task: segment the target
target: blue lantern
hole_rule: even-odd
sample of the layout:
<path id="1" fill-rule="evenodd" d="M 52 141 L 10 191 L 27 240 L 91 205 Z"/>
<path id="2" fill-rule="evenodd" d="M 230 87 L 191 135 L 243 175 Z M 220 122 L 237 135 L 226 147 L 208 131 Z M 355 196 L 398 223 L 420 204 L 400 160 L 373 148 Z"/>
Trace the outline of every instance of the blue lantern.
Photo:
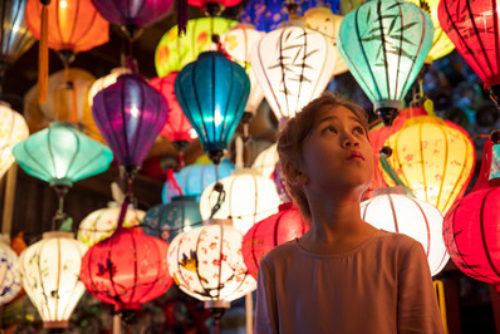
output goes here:
<path id="1" fill-rule="evenodd" d="M 175 94 L 184 112 L 198 135 L 200 140 L 212 161 L 217 164 L 223 156 L 223 150 L 227 148 L 229 141 L 233 135 L 244 111 L 250 91 L 250 81 L 244 69 L 238 64 L 227 59 L 224 54 L 218 51 L 208 51 L 200 54 L 197 60 L 184 67 L 175 80 Z"/>

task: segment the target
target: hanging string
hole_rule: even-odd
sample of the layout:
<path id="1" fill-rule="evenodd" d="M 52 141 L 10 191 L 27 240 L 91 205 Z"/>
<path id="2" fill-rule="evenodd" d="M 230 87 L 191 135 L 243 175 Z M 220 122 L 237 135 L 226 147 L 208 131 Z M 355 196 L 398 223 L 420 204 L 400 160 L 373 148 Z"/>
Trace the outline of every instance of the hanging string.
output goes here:
<path id="1" fill-rule="evenodd" d="M 42 10 L 40 28 L 39 53 L 38 81 L 37 87 L 38 87 L 37 95 L 39 103 L 43 103 L 46 101 L 48 93 L 48 83 L 49 61 L 48 34 L 48 7 L 50 3 L 50 0 L 39 0 L 42 4 Z"/>
<path id="2" fill-rule="evenodd" d="M 182 33 L 186 34 L 188 21 L 188 5 L 187 0 L 177 0 L 177 11 L 178 15 L 177 19 L 178 31 L 178 35 L 179 37 Z"/>

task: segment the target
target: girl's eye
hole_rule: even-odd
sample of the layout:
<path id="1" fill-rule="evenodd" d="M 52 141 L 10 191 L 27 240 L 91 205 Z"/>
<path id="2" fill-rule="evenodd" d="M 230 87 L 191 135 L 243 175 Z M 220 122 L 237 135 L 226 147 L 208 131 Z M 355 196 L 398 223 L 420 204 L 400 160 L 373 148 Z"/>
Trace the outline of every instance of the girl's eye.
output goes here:
<path id="1" fill-rule="evenodd" d="M 356 126 L 354 129 L 354 131 L 360 133 L 358 134 L 364 135 L 364 129 L 360 126 Z"/>
<path id="2" fill-rule="evenodd" d="M 326 126 L 328 127 L 324 128 L 323 132 L 329 131 L 327 132 L 337 133 L 337 130 L 332 126 Z"/>

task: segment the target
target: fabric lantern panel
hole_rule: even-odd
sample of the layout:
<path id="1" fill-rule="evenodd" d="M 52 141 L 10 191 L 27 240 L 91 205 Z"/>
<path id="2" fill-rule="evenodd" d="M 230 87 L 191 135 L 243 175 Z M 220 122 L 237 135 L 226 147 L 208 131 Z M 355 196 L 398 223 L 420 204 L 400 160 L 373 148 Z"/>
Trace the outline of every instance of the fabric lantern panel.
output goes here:
<path id="1" fill-rule="evenodd" d="M 449 257 L 442 237 L 443 215 L 439 210 L 423 200 L 415 199 L 404 194 L 403 189 L 386 188 L 382 188 L 377 190 L 374 197 L 361 203 L 361 215 L 362 219 L 377 228 L 392 232 L 402 233 L 411 237 L 421 243 L 426 254 L 431 273 L 433 276 L 439 273 L 444 267 L 448 261 Z"/>
<path id="2" fill-rule="evenodd" d="M 449 121 L 444 121 L 436 117 L 428 116 L 419 116 L 411 119 L 406 122 L 402 129 L 390 136 L 384 144 L 392 149 L 392 154 L 387 160 L 392 168 L 403 182 L 413 193 L 417 198 L 426 201 L 446 214 L 455 201 L 461 198 L 466 190 L 471 178 L 475 163 L 475 152 L 472 140 L 464 129 Z M 383 176 L 389 186 L 394 185 L 394 181 L 384 171 Z"/>
<path id="3" fill-rule="evenodd" d="M 21 114 L 10 108 L 10 105 L 0 100 L 0 119 L 2 120 L 0 123 L 0 179 L 5 174 L 15 161 L 15 159 L 12 153 L 12 149 L 15 145 L 29 137 L 29 131 L 26 122 Z"/>
<path id="4" fill-rule="evenodd" d="M 198 227 L 180 234 L 173 240 L 168 253 L 167 261 L 170 273 L 181 290 L 187 294 L 201 301 L 214 301 L 228 304 L 232 301 L 241 297 L 256 289 L 256 281 L 249 273 L 244 262 L 241 248 L 243 236 L 241 232 L 230 226 L 230 222 L 214 220 L 207 226 Z"/>
<path id="5" fill-rule="evenodd" d="M 200 53 L 206 51 L 215 49 L 215 43 L 212 42 L 210 32 L 213 31 L 213 34 L 221 35 L 227 32 L 232 27 L 239 23 L 236 21 L 218 17 L 213 18 L 203 17 L 189 20 L 186 29 L 186 33 L 179 36 L 177 25 L 172 28 L 164 34 L 156 48 L 155 55 L 155 63 L 156 71 L 159 77 L 163 77 L 173 71 L 179 71 L 189 63 L 195 61 Z"/>
<path id="6" fill-rule="evenodd" d="M 85 288 L 79 278 L 81 259 L 88 247 L 73 238 L 73 234 L 68 232 L 45 232 L 42 240 L 32 245 L 21 253 L 19 261 L 23 286 L 31 301 L 37 309 L 44 323 L 44 328 L 53 328 L 68 327 L 70 316 L 84 292 Z"/>
<path id="7" fill-rule="evenodd" d="M 0 10 L 0 66 L 13 63 L 25 52 L 32 46 L 35 41 L 34 38 L 27 28 L 26 23 L 26 6 L 27 0 L 3 0 L 2 8 Z"/>
<path id="8" fill-rule="evenodd" d="M 303 219 L 298 209 L 291 202 L 280 205 L 279 212 L 255 224 L 244 236 L 242 246 L 243 257 L 250 274 L 256 279 L 261 258 L 275 247 L 279 245 L 302 236 L 309 228 L 307 224 Z"/>
<path id="9" fill-rule="evenodd" d="M 5 305 L 14 299 L 21 290 L 21 279 L 19 269 L 19 259 L 16 253 L 12 249 L 9 244 L 10 237 L 6 234 L 0 235 L 0 305 Z"/>
<path id="10" fill-rule="evenodd" d="M 282 121 L 292 117 L 312 100 L 322 94 L 331 78 L 335 67 L 335 59 L 333 45 L 320 33 L 300 26 L 290 25 L 266 34 L 253 48 L 250 60 L 254 73 L 262 89 L 267 100 L 278 120 Z"/>
<path id="11" fill-rule="evenodd" d="M 274 172 L 276 164 L 279 160 L 277 149 L 277 144 L 273 144 L 259 153 L 252 165 L 253 169 L 258 171 L 265 177 L 271 178 Z"/>
<path id="12" fill-rule="evenodd" d="M 12 152 L 17 162 L 24 171 L 32 176 L 54 185 L 70 186 L 75 182 L 80 180 L 106 171 L 109 167 L 113 158 L 111 150 L 106 146 L 88 137 L 76 129 L 69 123 L 56 122 L 51 124 L 49 128 L 36 133 L 14 146 Z"/>

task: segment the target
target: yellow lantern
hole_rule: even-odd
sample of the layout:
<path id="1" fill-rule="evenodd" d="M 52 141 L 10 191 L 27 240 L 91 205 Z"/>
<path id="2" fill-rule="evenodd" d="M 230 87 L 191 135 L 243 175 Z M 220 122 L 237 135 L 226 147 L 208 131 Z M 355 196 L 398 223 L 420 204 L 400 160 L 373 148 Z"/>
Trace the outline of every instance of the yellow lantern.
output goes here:
<path id="1" fill-rule="evenodd" d="M 454 50 L 455 46 L 443 30 L 440 25 L 438 18 L 437 8 L 440 0 L 407 0 L 407 1 L 415 4 L 428 13 L 431 17 L 434 28 L 434 32 L 433 43 L 425 61 L 425 62 L 430 64 L 435 60 L 445 56 L 452 52 Z"/>
<path id="2" fill-rule="evenodd" d="M 29 137 L 29 131 L 26 122 L 21 114 L 10 108 L 10 105 L 0 100 L 0 148 L 0 179 L 15 161 L 13 154 L 12 153 L 12 148 L 18 143 Z"/>
<path id="3" fill-rule="evenodd" d="M 402 128 L 387 139 L 384 145 L 392 148 L 392 153 L 388 159 L 389 164 L 399 177 L 410 189 L 416 197 L 431 204 L 444 213 L 448 211 L 455 201 L 463 196 L 471 177 L 475 162 L 475 152 L 472 140 L 464 129 L 449 121 L 444 121 L 438 117 L 428 116 L 420 116 L 409 119 Z M 390 187 L 396 185 L 393 180 L 384 170 L 383 176 Z"/>
<path id="4" fill-rule="evenodd" d="M 333 55 L 335 59 L 335 67 L 333 72 L 333 76 L 339 75 L 348 71 L 348 67 L 343 59 L 340 55 L 337 48 L 337 37 L 343 17 L 344 16 L 333 14 L 329 8 L 325 7 L 316 7 L 305 12 L 304 19 L 309 28 L 321 33 L 325 38 L 331 42 L 334 47 L 334 51 Z"/>

